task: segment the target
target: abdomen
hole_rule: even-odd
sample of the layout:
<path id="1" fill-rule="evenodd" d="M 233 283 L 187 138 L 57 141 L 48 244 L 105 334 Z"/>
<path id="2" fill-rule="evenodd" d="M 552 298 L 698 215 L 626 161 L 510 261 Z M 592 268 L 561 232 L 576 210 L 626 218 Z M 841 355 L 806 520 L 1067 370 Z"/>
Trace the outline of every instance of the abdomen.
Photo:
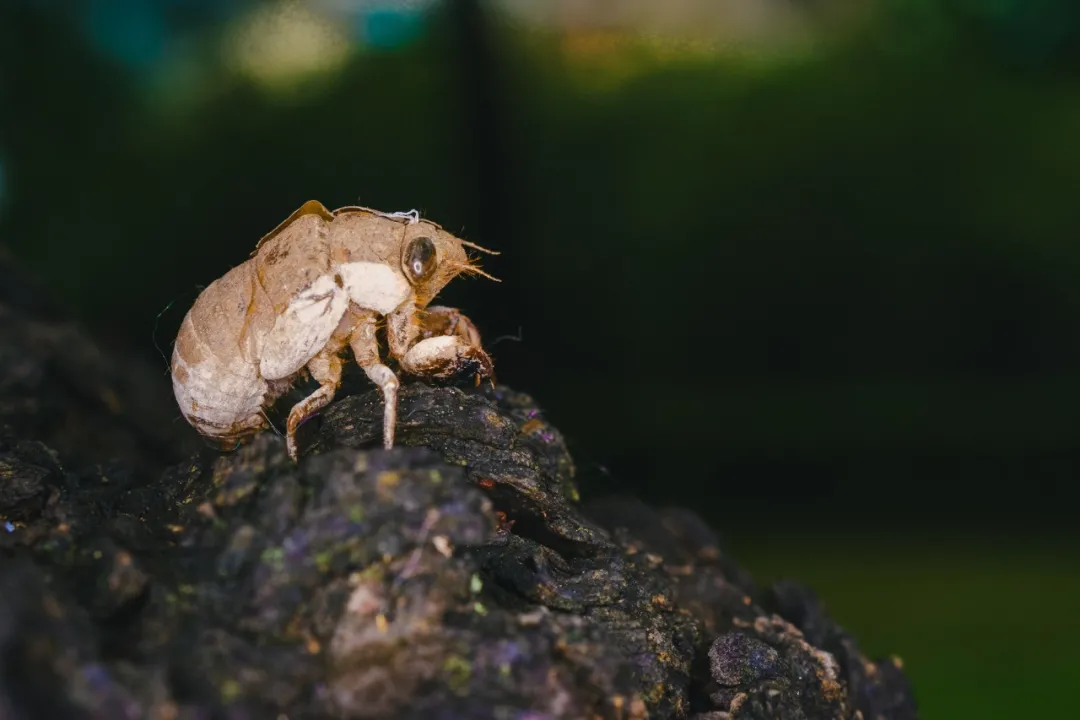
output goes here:
<path id="1" fill-rule="evenodd" d="M 268 398 L 269 385 L 259 374 L 258 353 L 259 339 L 266 331 L 267 314 L 250 264 L 246 263 L 234 268 L 203 291 L 185 317 L 174 345 L 171 368 L 174 395 L 185 418 L 199 433 L 219 446 L 232 446 L 269 425 L 263 414 L 263 407 Z"/>

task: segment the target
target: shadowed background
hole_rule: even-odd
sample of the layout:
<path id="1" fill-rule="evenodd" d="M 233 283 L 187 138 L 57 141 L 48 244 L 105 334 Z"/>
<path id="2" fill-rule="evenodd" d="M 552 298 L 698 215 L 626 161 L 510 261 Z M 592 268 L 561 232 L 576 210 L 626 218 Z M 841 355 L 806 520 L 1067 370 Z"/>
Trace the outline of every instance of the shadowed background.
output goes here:
<path id="1" fill-rule="evenodd" d="M 178 325 L 201 287 L 245 259 L 257 240 L 308 199 L 394 210 L 413 209 L 472 241 L 503 251 L 483 266 L 504 280 L 460 279 L 442 297 L 475 320 L 495 358 L 499 380 L 531 393 L 568 437 L 586 495 L 627 491 L 655 503 L 689 505 L 708 517 L 759 580 L 788 575 L 810 584 L 871 654 L 894 652 L 904 658 L 926 718 L 1049 716 L 1073 703 L 1070 684 L 1080 669 L 1080 566 L 1074 474 L 1080 450 L 1080 9 L 1058 0 L 1019 3 L 682 0 L 675 2 L 307 2 L 94 0 L 78 4 L 13 0 L 0 9 L 0 238 L 107 342 L 143 354 L 163 369 Z"/>

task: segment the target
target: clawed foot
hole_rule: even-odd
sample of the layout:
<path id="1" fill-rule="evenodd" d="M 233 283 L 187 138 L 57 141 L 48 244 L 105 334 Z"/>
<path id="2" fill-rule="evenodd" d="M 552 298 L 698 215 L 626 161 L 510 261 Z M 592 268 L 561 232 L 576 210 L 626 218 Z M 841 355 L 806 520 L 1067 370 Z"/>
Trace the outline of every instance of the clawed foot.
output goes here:
<path id="1" fill-rule="evenodd" d="M 409 373 L 432 378 L 445 379 L 466 375 L 475 375 L 479 377 L 489 377 L 493 371 L 493 364 L 490 358 L 481 348 L 467 344 L 459 336 L 442 336 L 425 339 L 416 344 L 401 360 L 402 367 Z"/>
<path id="2" fill-rule="evenodd" d="M 461 376 L 474 375 L 478 380 L 492 376 L 493 364 L 487 353 L 483 350 L 480 335 L 474 324 L 456 309 L 442 306 L 433 306 L 426 309 L 422 315 L 420 339 L 401 360 L 402 367 L 409 373 L 440 379 L 448 379 Z"/>

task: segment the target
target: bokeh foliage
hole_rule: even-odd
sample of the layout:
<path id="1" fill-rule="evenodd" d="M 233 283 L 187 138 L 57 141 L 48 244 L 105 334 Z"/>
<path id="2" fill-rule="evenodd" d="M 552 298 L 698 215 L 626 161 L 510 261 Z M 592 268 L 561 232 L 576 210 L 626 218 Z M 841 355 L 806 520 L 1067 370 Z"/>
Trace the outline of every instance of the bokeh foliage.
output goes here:
<path id="1" fill-rule="evenodd" d="M 485 265 L 506 282 L 465 281 L 448 292 L 493 340 L 500 379 L 533 392 L 570 439 L 588 488 L 628 490 L 660 502 L 690 503 L 730 532 L 743 554 L 763 569 L 810 578 L 875 652 L 910 652 L 909 668 L 926 701 L 927 717 L 1011 717 L 1040 699 L 1047 714 L 1065 697 L 1059 679 L 1076 670 L 1080 593 L 1075 560 L 1074 533 L 1037 543 L 1039 525 L 1075 526 L 1080 386 L 1080 202 L 1080 85 L 1075 71 L 1080 15 L 1069 2 L 883 3 L 860 30 L 779 54 L 725 54 L 634 40 L 590 47 L 446 9 L 414 45 L 360 52 L 343 70 L 282 94 L 222 72 L 185 100 L 146 88 L 144 79 L 88 48 L 76 27 L 53 15 L 9 9 L 3 27 L 0 150 L 6 180 L 0 234 L 87 322 L 150 357 L 165 349 L 198 287 L 244 259 L 258 237 L 306 200 L 413 209 L 504 254 Z M 870 544 L 869 559 L 850 556 L 850 544 Z"/>

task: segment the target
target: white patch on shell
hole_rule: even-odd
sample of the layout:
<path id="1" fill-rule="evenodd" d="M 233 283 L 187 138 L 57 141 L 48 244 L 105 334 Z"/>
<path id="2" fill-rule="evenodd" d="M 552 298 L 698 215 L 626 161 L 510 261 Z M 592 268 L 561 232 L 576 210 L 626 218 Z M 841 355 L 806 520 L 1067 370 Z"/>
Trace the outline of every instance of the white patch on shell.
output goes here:
<path id="1" fill-rule="evenodd" d="M 332 275 L 322 275 L 308 288 L 296 296 L 285 311 L 277 319 L 272 329 L 262 340 L 261 349 L 260 373 L 263 378 L 271 380 L 286 378 L 297 372 L 313 357 L 325 347 L 348 307 L 348 298 L 345 292 L 337 286 Z"/>
<path id="2" fill-rule="evenodd" d="M 342 277 L 344 286 L 352 302 L 364 309 L 373 310 L 383 315 L 391 313 L 407 299 L 411 291 L 411 287 L 401 272 L 384 263 L 362 262 L 342 263 L 338 268 Z"/>

